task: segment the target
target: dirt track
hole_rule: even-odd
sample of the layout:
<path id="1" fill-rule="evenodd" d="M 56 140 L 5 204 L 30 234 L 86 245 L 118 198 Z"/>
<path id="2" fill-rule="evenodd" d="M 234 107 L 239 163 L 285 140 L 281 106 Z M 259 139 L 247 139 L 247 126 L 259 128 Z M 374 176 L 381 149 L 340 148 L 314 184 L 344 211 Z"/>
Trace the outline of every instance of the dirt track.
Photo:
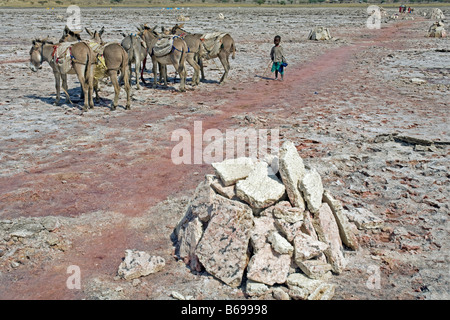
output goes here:
<path id="1" fill-rule="evenodd" d="M 415 151 L 413 145 L 379 138 L 382 134 L 397 134 L 437 141 L 450 141 L 448 129 L 448 69 L 439 65 L 450 61 L 448 54 L 434 51 L 448 46 L 448 39 L 430 39 L 423 37 L 431 21 L 422 19 L 391 22 L 382 25 L 382 30 L 368 30 L 364 27 L 365 15 L 356 9 L 341 9 L 336 12 L 290 12 L 286 20 L 324 18 L 327 13 L 339 21 L 331 33 L 342 40 L 322 43 L 304 41 L 306 29 L 299 36 L 280 27 L 290 65 L 283 83 L 262 78 L 273 35 L 256 27 L 250 30 L 251 38 L 234 27 L 238 50 L 229 81 L 221 86 L 211 81 L 185 93 L 159 88 L 136 91 L 131 111 L 110 112 L 106 102 L 86 113 L 67 105 L 53 106 L 53 78 L 47 65 L 36 75 L 23 66 L 32 35 L 12 40 L 11 47 L 20 47 L 20 51 L 2 52 L 0 117 L 4 131 L 1 138 L 0 218 L 15 221 L 24 217 L 59 216 L 62 226 L 54 232 L 61 241 L 56 248 L 39 247 L 27 252 L 31 240 L 0 239 L 0 269 L 1 299 L 167 299 L 172 290 L 201 299 L 245 298 L 241 289 L 230 289 L 206 274 L 195 275 L 172 257 L 173 247 L 170 236 L 196 186 L 212 168 L 208 165 L 173 165 L 170 156 L 174 143 L 169 140 L 174 129 L 185 128 L 192 132 L 194 121 L 202 121 L 203 129 L 216 128 L 224 132 L 231 127 L 280 128 L 281 138 L 293 140 L 307 164 L 318 168 L 326 186 L 349 208 L 364 206 L 385 220 L 385 227 L 379 232 L 360 231 L 359 236 L 363 246 L 357 253 L 348 252 L 349 269 L 332 279 L 338 284 L 336 299 L 399 299 L 448 298 L 448 145 L 441 145 L 434 151 Z M 167 265 L 163 271 L 145 278 L 136 286 L 114 278 L 125 250 L 131 247 L 165 257 Z M 82 272 L 82 290 L 68 290 L 66 286 L 68 265 L 79 265 Z M 381 290 L 371 290 L 366 287 L 367 271 L 372 264 L 381 269 Z M 399 61 L 420 61 L 420 54 L 431 57 L 426 67 L 398 65 Z M 421 77 L 429 82 L 419 86 L 410 82 L 410 77 Z M 265 19 L 273 19 L 275 11 L 257 11 Z M 219 72 L 206 69 L 208 79 L 218 79 Z M 111 99 L 111 87 L 104 87 L 103 97 Z M 234 8 L 224 14 L 236 19 Z M 284 21 L 277 21 L 272 27 L 285 26 Z"/>

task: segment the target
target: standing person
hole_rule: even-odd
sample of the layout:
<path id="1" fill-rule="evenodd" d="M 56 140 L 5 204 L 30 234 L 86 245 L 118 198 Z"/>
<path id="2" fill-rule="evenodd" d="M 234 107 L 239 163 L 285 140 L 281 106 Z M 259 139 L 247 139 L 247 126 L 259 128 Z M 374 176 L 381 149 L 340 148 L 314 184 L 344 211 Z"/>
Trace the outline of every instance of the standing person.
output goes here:
<path id="1" fill-rule="evenodd" d="M 271 50 L 270 55 L 271 59 L 273 63 L 272 67 L 271 72 L 275 72 L 275 80 L 279 79 L 278 78 L 278 73 L 280 73 L 281 77 L 281 81 L 283 81 L 284 71 L 284 67 L 288 66 L 287 65 L 286 60 L 284 56 L 283 49 L 280 44 L 281 40 L 281 37 L 277 35 L 274 39 L 274 45 Z"/>

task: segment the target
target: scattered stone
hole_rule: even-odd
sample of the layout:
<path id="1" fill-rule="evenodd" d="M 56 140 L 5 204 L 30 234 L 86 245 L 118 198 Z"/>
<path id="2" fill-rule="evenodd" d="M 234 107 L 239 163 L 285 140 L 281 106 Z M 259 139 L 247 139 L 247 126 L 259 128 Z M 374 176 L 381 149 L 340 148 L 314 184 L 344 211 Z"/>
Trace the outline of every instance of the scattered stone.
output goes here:
<path id="1" fill-rule="evenodd" d="M 301 230 L 302 232 L 310 236 L 315 240 L 318 240 L 318 238 L 312 222 L 314 220 L 313 219 L 310 212 L 309 211 L 305 211 L 304 216 L 303 225 L 302 223 Z"/>
<path id="2" fill-rule="evenodd" d="M 41 221 L 41 223 L 46 230 L 50 232 L 54 231 L 55 230 L 61 226 L 58 218 L 57 217 L 49 216 L 48 217 L 44 217 Z"/>
<path id="3" fill-rule="evenodd" d="M 332 39 L 332 38 L 328 29 L 329 28 L 321 27 L 323 26 L 318 26 L 311 30 L 308 36 L 308 40 L 328 40 Z"/>
<path id="4" fill-rule="evenodd" d="M 193 215 L 198 216 L 201 221 L 206 222 L 210 219 L 211 213 L 212 208 L 218 197 L 215 192 L 211 187 L 212 181 L 213 183 L 214 176 L 210 175 L 206 175 L 205 180 L 198 185 L 194 193 L 193 199 L 191 202 L 190 207 Z"/>
<path id="5" fill-rule="evenodd" d="M 430 18 L 434 20 L 444 20 L 445 18 L 445 16 L 441 9 L 437 8 L 433 8 L 430 14 Z"/>
<path id="6" fill-rule="evenodd" d="M 274 299 L 279 300 L 290 300 L 290 297 L 286 289 L 283 288 L 285 287 L 275 287 L 272 292 Z"/>
<path id="7" fill-rule="evenodd" d="M 245 180 L 237 181 L 236 188 L 236 193 L 239 198 L 247 203 L 254 208 L 265 208 L 270 206 L 280 199 L 285 193 L 285 187 L 277 177 L 271 174 L 271 168 L 264 162 L 258 162 L 254 167 L 254 169 Z"/>
<path id="8" fill-rule="evenodd" d="M 229 186 L 235 184 L 239 180 L 247 178 L 249 174 L 253 171 L 254 167 L 254 163 L 251 158 L 241 157 L 242 158 L 224 160 L 223 162 L 217 163 L 212 163 L 213 167 L 225 186 Z"/>
<path id="9" fill-rule="evenodd" d="M 216 178 L 214 178 L 212 184 L 211 182 L 211 187 L 219 194 L 229 199 L 232 199 L 235 195 L 235 187 L 234 185 L 226 187 L 220 179 Z"/>
<path id="10" fill-rule="evenodd" d="M 212 217 L 195 251 L 199 260 L 208 272 L 232 287 L 236 287 L 240 285 L 243 273 L 247 263 L 247 252 L 251 231 L 253 227 L 253 217 L 251 208 L 244 204 L 236 201 L 232 201 L 224 198 L 224 200 L 214 206 Z"/>
<path id="11" fill-rule="evenodd" d="M 358 208 L 352 211 L 346 211 L 346 214 L 348 218 L 351 222 L 354 222 L 358 229 L 362 230 L 363 229 L 374 229 L 381 228 L 383 223 L 383 220 L 377 217 L 371 212 L 368 210 L 364 208 Z"/>
<path id="12" fill-rule="evenodd" d="M 437 21 L 429 28 L 428 32 L 428 36 L 431 37 L 438 38 L 442 38 L 446 37 L 446 31 L 444 27 L 445 26 L 443 22 L 441 21 Z"/>
<path id="13" fill-rule="evenodd" d="M 290 256 L 292 256 L 294 249 L 294 247 L 282 236 L 277 232 L 276 231 L 272 231 L 269 235 L 267 239 L 272 245 L 273 250 L 280 254 L 287 254 Z"/>
<path id="14" fill-rule="evenodd" d="M 316 169 L 312 169 L 305 174 L 303 178 L 300 182 L 299 187 L 302 192 L 307 204 L 309 211 L 314 214 L 319 211 L 319 209 L 322 203 L 323 189 L 322 181 L 320 176 Z"/>
<path id="15" fill-rule="evenodd" d="M 355 235 L 352 231 L 347 217 L 345 216 L 343 207 L 340 201 L 334 199 L 330 192 L 326 189 L 323 194 L 323 202 L 328 204 L 336 220 L 339 230 L 339 234 L 342 241 L 346 246 L 354 250 L 357 250 L 359 246 L 358 241 Z"/>
<path id="16" fill-rule="evenodd" d="M 286 188 L 287 194 L 292 206 L 297 207 L 303 212 L 305 208 L 304 200 L 298 188 L 299 181 L 302 179 L 305 173 L 305 169 L 302 158 L 300 157 L 296 148 L 294 144 L 290 140 L 283 143 L 280 149 L 279 164 L 279 169 L 280 175 L 284 184 Z"/>
<path id="17" fill-rule="evenodd" d="M 27 221 L 25 222 L 19 222 L 13 225 L 9 230 L 10 236 L 20 237 L 25 238 L 30 237 L 39 232 L 43 230 L 44 228 L 42 224 L 32 221 Z"/>
<path id="18" fill-rule="evenodd" d="M 165 265 L 165 261 L 162 257 L 156 256 L 152 256 L 146 252 L 126 249 L 125 254 L 125 258 L 123 262 L 119 266 L 118 274 L 121 278 L 126 280 L 130 280 L 138 278 L 142 276 L 146 276 L 150 274 L 155 273 L 163 269 Z"/>
<path id="19" fill-rule="evenodd" d="M 304 210 L 296 207 L 292 207 L 290 203 L 287 201 L 281 201 L 274 206 L 273 210 L 273 214 L 275 218 L 281 219 L 287 222 L 292 224 L 303 220 L 303 216 Z"/>
<path id="20" fill-rule="evenodd" d="M 319 240 L 324 242 L 328 244 L 329 248 L 323 251 L 326 257 L 327 257 L 327 261 L 331 264 L 333 268 L 333 272 L 338 274 L 342 272 L 346 265 L 346 262 L 344 257 L 343 252 L 342 242 L 339 235 L 339 229 L 333 214 L 328 204 L 324 202 L 315 216 L 313 220 L 313 224 L 318 236 Z"/>
<path id="21" fill-rule="evenodd" d="M 195 250 L 203 234 L 203 226 L 201 221 L 196 217 L 187 224 L 185 228 L 180 231 L 179 236 L 179 256 L 186 264 L 190 266 L 192 270 L 201 271 L 201 266 L 195 253 Z"/>
<path id="22" fill-rule="evenodd" d="M 181 294 L 175 291 L 172 291 L 170 295 L 175 299 L 180 300 L 186 300 L 184 296 Z"/>
<path id="23" fill-rule="evenodd" d="M 285 282 L 288 275 L 291 260 L 289 255 L 285 254 L 281 255 L 276 252 L 272 249 L 270 244 L 266 244 L 263 248 L 258 251 L 250 260 L 247 270 L 247 277 L 252 280 L 270 285 L 272 285 L 276 283 L 281 284 Z"/>
<path id="24" fill-rule="evenodd" d="M 416 84 L 423 84 L 427 83 L 427 81 L 423 79 L 417 78 L 412 78 L 410 79 L 411 83 Z"/>
<path id="25" fill-rule="evenodd" d="M 290 297 L 291 298 L 295 300 L 306 300 L 310 293 L 307 289 L 302 288 L 295 286 L 290 286 L 289 289 L 288 294 Z"/>
<path id="26" fill-rule="evenodd" d="M 336 285 L 334 284 L 322 283 L 317 287 L 311 295 L 306 299 L 311 300 L 330 300 L 334 297 L 335 289 Z"/>
<path id="27" fill-rule="evenodd" d="M 55 246 L 59 244 L 60 242 L 59 237 L 52 233 L 49 233 L 46 237 L 46 241 L 48 245 L 53 246 Z"/>
<path id="28" fill-rule="evenodd" d="M 317 257 L 329 247 L 326 243 L 316 240 L 306 234 L 300 233 L 294 239 L 295 256 L 295 261 L 300 267 L 299 262 L 311 259 Z"/>
<path id="29" fill-rule="evenodd" d="M 269 289 L 265 284 L 257 282 L 251 280 L 247 280 L 246 287 L 246 293 L 250 296 L 260 296 L 266 293 Z"/>
<path id="30" fill-rule="evenodd" d="M 250 242 L 252 246 L 254 253 L 259 252 L 257 251 L 264 247 L 267 242 L 267 237 L 271 231 L 276 229 L 274 222 L 276 220 L 271 216 L 263 216 L 254 218 L 254 227 L 252 230 L 250 238 Z"/>
<path id="31" fill-rule="evenodd" d="M 295 236 L 302 232 L 303 221 L 299 221 L 294 223 L 289 223 L 282 219 L 275 219 L 275 225 L 278 230 L 283 234 L 288 241 L 291 242 L 294 240 Z"/>
<path id="32" fill-rule="evenodd" d="M 323 261 L 319 260 L 307 260 L 303 261 L 296 261 L 297 264 L 300 268 L 309 278 L 316 279 L 323 279 L 324 275 L 330 271 L 332 270 L 332 269 L 331 265 Z"/>
<path id="33" fill-rule="evenodd" d="M 133 287 L 136 287 L 142 282 L 138 279 L 133 279 L 132 284 Z"/>
<path id="34" fill-rule="evenodd" d="M 307 299 L 309 295 L 313 293 L 324 281 L 319 280 L 311 279 L 302 274 L 298 273 L 294 273 L 289 275 L 286 282 L 290 290 L 289 295 L 294 299 L 299 300 L 299 299 L 303 300 Z"/>

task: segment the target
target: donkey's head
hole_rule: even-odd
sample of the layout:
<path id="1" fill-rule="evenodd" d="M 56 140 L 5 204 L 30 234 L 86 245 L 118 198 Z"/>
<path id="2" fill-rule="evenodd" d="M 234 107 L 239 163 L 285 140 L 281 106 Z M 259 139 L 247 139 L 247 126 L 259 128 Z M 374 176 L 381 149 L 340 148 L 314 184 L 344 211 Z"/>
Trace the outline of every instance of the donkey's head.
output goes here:
<path id="1" fill-rule="evenodd" d="M 180 25 L 177 24 L 171 29 L 170 34 L 174 34 L 175 36 L 175 34 L 184 32 L 184 30 L 182 29 L 184 26 L 184 24 L 180 24 Z"/>
<path id="2" fill-rule="evenodd" d="M 148 25 L 146 24 L 144 25 L 139 26 L 141 27 L 137 27 L 137 28 L 139 31 L 138 35 L 142 37 L 145 41 L 146 38 L 151 38 L 149 39 L 155 38 L 159 38 L 160 36 L 160 35 L 156 30 L 157 26 L 156 26 L 153 28 L 148 27 Z"/>
<path id="3" fill-rule="evenodd" d="M 48 41 L 48 38 L 44 39 L 39 39 L 33 40 L 31 49 L 30 50 L 30 62 L 29 66 L 30 68 L 33 72 L 37 72 L 37 70 L 42 68 L 42 64 L 44 59 L 43 54 L 43 48 L 45 44 L 53 44 L 52 42 Z"/>
<path id="4" fill-rule="evenodd" d="M 74 31 L 70 30 L 67 26 L 65 26 L 62 37 L 61 38 L 58 43 L 67 42 L 81 41 L 81 37 L 80 35 L 81 31 Z"/>
<path id="5" fill-rule="evenodd" d="M 85 28 L 86 32 L 91 36 L 91 40 L 96 42 L 100 44 L 104 43 L 103 42 L 102 37 L 103 32 L 104 34 L 104 28 L 103 26 L 99 32 L 95 31 L 93 32 L 88 29 L 89 28 Z"/>

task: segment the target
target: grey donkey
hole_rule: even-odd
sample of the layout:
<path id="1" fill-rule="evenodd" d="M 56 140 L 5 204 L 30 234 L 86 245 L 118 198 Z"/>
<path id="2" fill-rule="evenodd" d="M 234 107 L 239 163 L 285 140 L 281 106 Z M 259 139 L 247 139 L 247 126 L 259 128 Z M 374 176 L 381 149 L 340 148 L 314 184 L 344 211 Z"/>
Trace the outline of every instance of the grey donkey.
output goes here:
<path id="1" fill-rule="evenodd" d="M 145 44 L 141 38 L 135 34 L 131 34 L 127 35 L 123 32 L 122 34 L 124 38 L 121 43 L 122 47 L 127 51 L 128 57 L 128 66 L 131 73 L 132 67 L 133 62 L 135 66 L 136 85 L 136 89 L 138 90 L 140 89 L 139 78 L 141 77 L 144 84 L 143 73 L 146 59 L 148 52 L 147 48 Z M 144 63 L 141 68 L 141 62 Z M 131 75 L 130 77 L 130 86 L 131 84 Z"/>
<path id="2" fill-rule="evenodd" d="M 81 85 L 84 96 L 84 104 L 83 109 L 85 112 L 89 108 L 94 108 L 93 97 L 93 76 L 94 66 L 96 62 L 96 56 L 92 49 L 86 43 L 82 42 L 74 43 L 67 47 L 65 53 L 58 56 L 58 45 L 46 40 L 35 39 L 33 42 L 30 52 L 30 69 L 35 72 L 42 67 L 44 61 L 48 63 L 52 69 L 55 78 L 56 96 L 55 105 L 59 105 L 60 99 L 61 79 L 62 81 L 62 87 L 65 94 L 67 104 L 73 104 L 68 93 L 67 74 L 76 74 Z"/>

